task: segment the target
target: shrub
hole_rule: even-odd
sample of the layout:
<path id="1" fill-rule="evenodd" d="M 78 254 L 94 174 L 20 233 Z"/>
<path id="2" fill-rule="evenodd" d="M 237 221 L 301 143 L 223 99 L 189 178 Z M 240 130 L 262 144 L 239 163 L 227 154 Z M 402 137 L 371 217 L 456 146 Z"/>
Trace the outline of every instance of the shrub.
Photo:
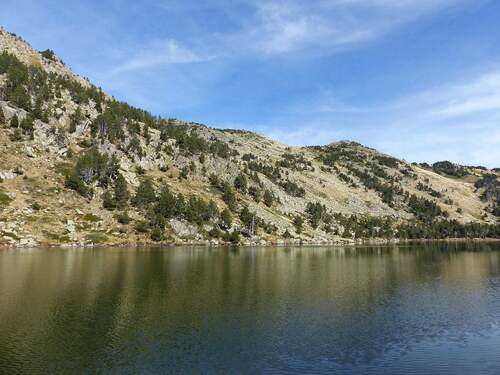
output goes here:
<path id="1" fill-rule="evenodd" d="M 321 221 L 324 221 L 327 225 L 331 220 L 331 216 L 327 212 L 327 210 L 325 206 L 319 203 L 313 203 L 309 202 L 307 205 L 306 211 L 308 215 L 311 226 L 315 229 L 317 228 Z"/>
<path id="2" fill-rule="evenodd" d="M 190 169 L 189 168 L 188 166 L 184 166 L 180 171 L 178 178 L 180 180 L 186 180 L 188 178 Z"/>
<path id="3" fill-rule="evenodd" d="M 304 197 L 305 195 L 305 189 L 299 186 L 295 183 L 289 180 L 285 180 L 287 181 L 280 183 L 280 185 L 288 195 L 295 197 Z"/>
<path id="4" fill-rule="evenodd" d="M 43 208 L 42 207 L 38 202 L 33 202 L 35 203 L 31 204 L 31 208 L 35 211 L 39 211 Z"/>
<path id="5" fill-rule="evenodd" d="M 76 171 L 72 171 L 66 176 L 65 181 L 65 185 L 66 187 L 75 191 L 84 197 L 88 197 L 88 198 L 93 196 L 93 189 L 91 188 L 86 186 L 86 185 L 82 179 L 78 174 Z"/>
<path id="6" fill-rule="evenodd" d="M 224 239 L 226 242 L 230 242 L 234 244 L 238 244 L 240 241 L 240 236 L 239 232 L 235 231 L 232 231 L 234 232 L 224 234 Z"/>
<path id="7" fill-rule="evenodd" d="M 156 242 L 159 242 L 164 240 L 165 239 L 164 235 L 163 230 L 157 227 L 156 227 L 152 229 L 151 234 L 151 239 Z"/>
<path id="8" fill-rule="evenodd" d="M 15 129 L 13 133 L 9 136 L 9 139 L 13 142 L 19 142 L 23 140 L 23 136 L 21 131 L 18 127 L 17 129 Z"/>
<path id="9" fill-rule="evenodd" d="M 298 234 L 302 233 L 304 220 L 303 219 L 301 216 L 298 215 L 294 217 L 293 224 L 295 227 L 295 229 Z"/>
<path id="10" fill-rule="evenodd" d="M 465 167 L 452 163 L 448 161 L 440 161 L 442 162 L 437 162 L 432 165 L 432 169 L 437 173 L 446 174 L 452 176 L 458 177 L 462 177 L 468 175 L 469 171 Z"/>
<path id="11" fill-rule="evenodd" d="M 123 211 L 125 212 L 118 213 L 115 217 L 118 222 L 119 223 L 125 225 L 129 224 L 131 220 L 131 219 L 127 211 Z"/>
<path id="12" fill-rule="evenodd" d="M 103 243 L 107 242 L 108 240 L 107 236 L 104 233 L 100 232 L 93 232 L 86 235 L 86 241 L 96 244 Z"/>
<path id="13" fill-rule="evenodd" d="M 415 216 L 419 220 L 425 222 L 430 222 L 434 221 L 437 216 L 443 215 L 443 212 L 439 206 L 435 203 L 424 198 L 420 198 L 412 194 L 408 203 L 410 210 Z"/>
<path id="14" fill-rule="evenodd" d="M 53 50 L 49 49 L 42 51 L 39 53 L 45 58 L 53 61 L 57 61 L 56 56 Z"/>
<path id="15" fill-rule="evenodd" d="M 84 215 L 82 219 L 85 221 L 94 223 L 102 221 L 102 220 L 99 216 L 89 213 L 88 213 Z"/>
<path id="16" fill-rule="evenodd" d="M 134 227 L 135 230 L 140 233 L 147 233 L 149 229 L 148 223 L 145 221 L 138 221 Z"/>
<path id="17" fill-rule="evenodd" d="M 1 190 L 0 191 L 0 208 L 4 207 L 8 205 L 9 205 L 12 200 L 6 193 Z"/>

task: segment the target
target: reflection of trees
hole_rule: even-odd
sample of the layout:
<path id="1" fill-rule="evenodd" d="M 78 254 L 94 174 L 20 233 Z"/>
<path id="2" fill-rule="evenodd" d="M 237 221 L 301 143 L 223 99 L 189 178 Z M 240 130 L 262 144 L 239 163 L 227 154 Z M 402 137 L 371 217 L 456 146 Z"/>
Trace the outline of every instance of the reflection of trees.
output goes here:
<path id="1" fill-rule="evenodd" d="M 499 274 L 500 262 L 497 252 L 479 252 L 456 245 L 429 247 L 405 247 L 241 249 L 234 251 L 219 249 L 124 250 L 120 249 L 17 252 L 1 252 L 0 258 L 0 349 L 0 365 L 21 368 L 28 372 L 34 368 L 42 370 L 127 368 L 133 365 L 157 369 L 174 366 L 180 371 L 187 368 L 206 368 L 211 363 L 226 363 L 229 371 L 240 366 L 255 367 L 276 364 L 280 357 L 285 368 L 288 357 L 299 358 L 306 363 L 314 363 L 321 359 L 332 364 L 366 363 L 390 351 L 405 351 L 417 342 L 441 335 L 458 334 L 486 329 L 496 311 L 500 310 L 489 285 L 490 276 Z"/>

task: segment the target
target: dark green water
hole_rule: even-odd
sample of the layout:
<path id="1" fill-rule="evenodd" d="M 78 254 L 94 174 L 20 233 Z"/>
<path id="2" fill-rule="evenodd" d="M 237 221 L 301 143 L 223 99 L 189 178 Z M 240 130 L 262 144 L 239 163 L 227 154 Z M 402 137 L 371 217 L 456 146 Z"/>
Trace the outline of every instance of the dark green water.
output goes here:
<path id="1" fill-rule="evenodd" d="M 0 251 L 0 374 L 354 374 L 500 374 L 500 245 L 430 246 L 363 248 L 262 248 L 233 250 L 184 248 L 156 250 L 127 249 Z"/>

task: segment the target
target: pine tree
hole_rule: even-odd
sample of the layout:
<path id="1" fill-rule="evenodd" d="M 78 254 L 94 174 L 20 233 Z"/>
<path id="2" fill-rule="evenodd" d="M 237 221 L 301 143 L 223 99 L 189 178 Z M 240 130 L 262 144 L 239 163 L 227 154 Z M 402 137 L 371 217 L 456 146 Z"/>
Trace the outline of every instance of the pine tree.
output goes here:
<path id="1" fill-rule="evenodd" d="M 236 196 L 233 190 L 229 184 L 225 183 L 223 183 L 221 187 L 223 192 L 223 196 L 222 197 L 223 200 L 231 211 L 235 211 L 237 207 L 237 203 Z"/>
<path id="2" fill-rule="evenodd" d="M 274 201 L 274 197 L 271 191 L 267 190 L 265 190 L 264 195 L 264 202 L 267 207 L 271 207 L 272 206 Z"/>
<path id="3" fill-rule="evenodd" d="M 253 186 L 250 186 L 248 190 L 248 192 L 252 197 L 256 203 L 260 203 L 260 202 L 262 198 L 262 194 L 261 190 Z"/>
<path id="4" fill-rule="evenodd" d="M 28 111 L 32 109 L 31 108 L 30 98 L 26 90 L 23 86 L 20 85 L 15 87 L 9 96 L 9 100 L 11 101 L 19 107 Z"/>
<path id="5" fill-rule="evenodd" d="M 241 221 L 245 226 L 247 229 L 251 230 L 252 234 L 255 230 L 255 228 L 257 220 L 255 213 L 250 212 L 250 210 L 245 206 L 241 211 L 239 216 Z"/>
<path id="6" fill-rule="evenodd" d="M 177 214 L 177 197 L 172 193 L 167 185 L 164 185 L 161 189 L 158 197 L 158 201 L 155 207 L 155 211 L 159 214 L 166 218 L 171 218 Z"/>
<path id="7" fill-rule="evenodd" d="M 232 217 L 230 212 L 227 208 L 223 210 L 221 214 L 221 222 L 222 226 L 226 228 L 230 228 L 232 225 Z"/>
<path id="8" fill-rule="evenodd" d="M 303 218 L 297 215 L 294 219 L 293 222 L 294 225 L 297 233 L 299 234 L 302 232 L 303 226 L 304 221 Z"/>
<path id="9" fill-rule="evenodd" d="M 241 174 L 240 174 L 235 178 L 234 183 L 234 187 L 239 191 L 246 193 L 248 185 L 247 179 L 245 175 Z"/>
<path id="10" fill-rule="evenodd" d="M 152 204 L 156 199 L 156 195 L 154 187 L 151 178 L 144 178 L 139 185 L 137 189 L 136 194 L 132 202 L 136 207 L 146 207 Z"/>
<path id="11" fill-rule="evenodd" d="M 128 204 L 128 203 L 130 196 L 128 189 L 126 180 L 124 178 L 121 173 L 118 173 L 118 175 L 115 181 L 114 192 L 114 199 L 116 203 L 116 206 L 121 209 L 125 208 Z"/>
<path id="12" fill-rule="evenodd" d="M 16 128 L 18 129 L 13 130 L 15 131 L 10 135 L 10 140 L 13 142 L 18 142 L 23 140 L 23 137 L 20 129 Z"/>
<path id="13" fill-rule="evenodd" d="M 106 190 L 103 195 L 102 198 L 103 202 L 103 206 L 104 208 L 109 210 L 113 210 L 117 207 L 115 199 L 113 197 L 112 193 L 108 190 Z"/>
<path id="14" fill-rule="evenodd" d="M 20 126 L 21 128 L 25 134 L 32 134 L 34 130 L 34 122 L 32 117 L 29 114 L 21 121 Z"/>
<path id="15" fill-rule="evenodd" d="M 0 105 L 0 126 L 2 126 L 6 124 L 6 120 L 3 110 Z"/>
<path id="16" fill-rule="evenodd" d="M 10 127 L 13 128 L 17 129 L 19 126 L 19 120 L 17 116 L 18 115 L 15 115 L 11 118 L 10 123 Z"/>

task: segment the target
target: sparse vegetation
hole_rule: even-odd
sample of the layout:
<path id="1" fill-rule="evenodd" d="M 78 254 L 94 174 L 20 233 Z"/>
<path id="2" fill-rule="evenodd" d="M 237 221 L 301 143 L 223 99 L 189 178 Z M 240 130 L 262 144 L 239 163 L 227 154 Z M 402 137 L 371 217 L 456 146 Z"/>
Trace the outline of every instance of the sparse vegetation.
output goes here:
<path id="1" fill-rule="evenodd" d="M 0 102 L 0 135 L 5 138 L 5 166 L 0 166 L 1 171 L 9 176 L 0 191 L 0 207 L 3 211 L 25 209 L 33 226 L 50 217 L 55 230 L 42 228 L 43 238 L 61 243 L 75 241 L 71 234 L 88 243 L 103 243 L 122 238 L 129 232 L 140 241 L 176 241 L 180 236 L 176 231 L 186 229 L 188 239 L 210 238 L 238 244 L 242 236 L 270 240 L 301 234 L 302 239 L 343 237 L 347 239 L 394 238 L 499 237 L 498 224 L 494 225 L 492 215 L 500 216 L 500 192 L 497 171 L 479 167 L 459 166 L 447 161 L 423 166 L 428 174 L 434 171 L 448 178 L 442 185 L 443 178 L 428 180 L 422 172 L 407 163 L 352 142 L 341 142 L 323 147 L 285 148 L 250 132 L 211 129 L 203 125 L 158 117 L 108 96 L 95 86 L 57 71 L 61 65 L 52 63 L 50 73 L 41 66 L 29 66 L 4 51 L 0 56 Z M 484 211 L 467 205 L 461 197 L 461 189 L 446 189 L 454 183 L 471 184 L 475 181 L 475 196 L 482 199 Z M 473 216 L 478 220 L 466 224 L 448 219 L 448 212 L 462 221 Z M 60 61 L 51 50 L 41 52 L 42 57 L 55 62 Z M 13 189 L 20 189 L 22 198 L 14 200 Z M 70 233 L 72 220 L 79 230 Z M 40 165 L 47 165 L 47 171 L 39 172 Z M 346 214 L 334 212 L 340 205 Z M 403 215 L 394 215 L 395 211 L 408 211 Z M 62 213 L 61 219 L 53 219 Z"/>
<path id="2" fill-rule="evenodd" d="M 432 165 L 432 169 L 437 173 L 444 174 L 451 176 L 457 177 L 461 177 L 465 176 L 469 174 L 469 172 L 466 167 L 451 163 L 452 162 L 446 161 L 440 161 L 442 162 L 437 162 Z"/>

